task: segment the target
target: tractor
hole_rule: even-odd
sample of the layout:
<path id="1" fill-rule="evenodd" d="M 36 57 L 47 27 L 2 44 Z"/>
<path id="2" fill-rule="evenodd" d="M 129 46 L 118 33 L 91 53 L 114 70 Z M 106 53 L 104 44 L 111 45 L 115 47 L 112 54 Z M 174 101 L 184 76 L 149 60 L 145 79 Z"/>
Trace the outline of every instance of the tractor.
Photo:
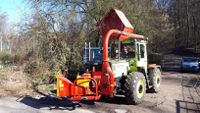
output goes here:
<path id="1" fill-rule="evenodd" d="M 90 43 L 85 45 L 83 54 L 84 74 L 78 75 L 74 81 L 71 81 L 67 78 L 61 75 L 57 75 L 57 97 L 63 99 L 68 99 L 74 101 L 79 101 L 83 100 L 94 101 L 98 100 L 102 97 L 107 97 L 112 98 L 118 95 L 123 95 L 128 104 L 140 104 L 144 98 L 147 89 L 156 93 L 160 90 L 161 76 L 161 70 L 159 65 L 153 64 L 148 64 L 147 59 L 147 52 L 146 47 L 147 39 L 143 35 L 135 34 L 134 29 L 126 17 L 123 12 L 117 9 L 111 9 L 108 13 L 98 24 L 100 31 L 101 37 L 103 37 L 103 47 L 91 47 Z"/>

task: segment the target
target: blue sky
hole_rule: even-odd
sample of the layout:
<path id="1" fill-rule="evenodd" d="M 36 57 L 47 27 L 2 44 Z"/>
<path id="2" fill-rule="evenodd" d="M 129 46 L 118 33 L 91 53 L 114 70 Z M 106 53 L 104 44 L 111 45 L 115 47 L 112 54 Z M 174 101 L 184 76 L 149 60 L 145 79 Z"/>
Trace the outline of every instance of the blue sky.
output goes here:
<path id="1" fill-rule="evenodd" d="M 30 7 L 30 3 L 29 5 L 26 0 L 0 0 L 0 10 L 1 14 L 2 12 L 6 14 L 8 19 L 8 23 L 16 23 L 23 19 L 24 18 L 29 14 L 31 13 Z"/>

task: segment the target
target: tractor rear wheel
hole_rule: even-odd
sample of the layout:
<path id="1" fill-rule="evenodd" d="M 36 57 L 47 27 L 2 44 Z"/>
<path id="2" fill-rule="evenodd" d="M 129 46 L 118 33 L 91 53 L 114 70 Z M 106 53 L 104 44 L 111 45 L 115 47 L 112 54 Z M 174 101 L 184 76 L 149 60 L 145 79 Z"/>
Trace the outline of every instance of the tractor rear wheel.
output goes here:
<path id="1" fill-rule="evenodd" d="M 152 70 L 151 68 L 149 75 L 150 73 L 150 79 L 151 77 L 150 82 L 151 86 L 152 84 L 152 89 L 151 87 L 152 92 L 156 92 L 155 93 L 159 92 L 160 89 L 161 79 L 162 81 L 161 76 L 161 72 L 159 68 L 153 68 Z"/>
<path id="2" fill-rule="evenodd" d="M 125 97 L 128 104 L 140 104 L 142 101 L 146 92 L 146 82 L 145 78 L 143 74 L 139 72 L 133 72 L 135 73 L 130 73 L 130 75 L 127 75 L 127 78 L 124 85 L 125 87 L 124 86 L 125 90 L 124 88 L 125 92 Z"/>

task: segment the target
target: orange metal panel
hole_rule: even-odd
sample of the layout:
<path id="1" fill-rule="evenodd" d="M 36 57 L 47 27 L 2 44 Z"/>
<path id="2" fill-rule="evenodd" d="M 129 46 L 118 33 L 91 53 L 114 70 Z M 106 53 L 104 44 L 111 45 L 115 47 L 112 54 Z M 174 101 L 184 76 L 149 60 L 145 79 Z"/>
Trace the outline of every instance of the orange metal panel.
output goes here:
<path id="1" fill-rule="evenodd" d="M 111 9 L 105 17 L 101 20 L 99 24 L 100 29 L 100 33 L 104 38 L 106 34 L 109 30 L 113 29 L 115 29 L 128 33 L 132 33 L 134 30 L 133 26 L 130 23 L 124 14 L 119 10 L 115 9 Z M 128 37 L 124 35 L 120 34 L 114 34 L 113 33 L 112 38 L 120 38 L 118 39 L 123 40 L 128 39 Z"/>
<path id="2" fill-rule="evenodd" d="M 91 75 L 87 74 L 84 74 L 82 78 L 77 78 L 74 83 L 73 83 L 64 77 L 62 76 L 58 76 L 57 79 L 57 96 L 60 97 L 69 97 L 69 99 L 74 100 L 81 100 L 86 98 L 90 100 L 94 100 L 98 99 L 99 95 L 100 96 L 98 92 L 98 85 L 96 80 L 92 78 L 88 77 Z M 84 81 L 89 81 L 91 80 L 95 82 L 95 87 L 96 85 L 94 92 L 91 91 L 89 87 L 90 86 L 82 86 L 79 84 L 77 84 L 77 80 L 78 82 L 79 80 Z M 90 96 L 87 96 L 88 95 Z"/>

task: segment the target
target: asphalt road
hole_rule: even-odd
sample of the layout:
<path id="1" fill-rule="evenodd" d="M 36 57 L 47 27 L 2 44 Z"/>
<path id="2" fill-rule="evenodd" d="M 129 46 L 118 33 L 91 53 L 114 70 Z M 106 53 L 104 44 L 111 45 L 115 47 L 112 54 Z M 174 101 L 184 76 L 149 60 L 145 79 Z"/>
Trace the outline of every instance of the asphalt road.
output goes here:
<path id="1" fill-rule="evenodd" d="M 19 97 L 0 97 L 0 113 L 200 113 L 200 74 L 171 72 L 164 72 L 162 78 L 161 89 L 159 93 L 147 93 L 144 100 L 142 104 L 138 105 L 127 105 L 123 97 L 117 97 L 112 100 L 99 102 L 95 102 L 95 105 L 91 105 L 83 103 L 74 102 L 66 101 L 59 101 L 54 99 L 54 98 L 38 96 L 38 97 L 25 96 Z M 199 83 L 198 81 L 199 78 Z"/>

